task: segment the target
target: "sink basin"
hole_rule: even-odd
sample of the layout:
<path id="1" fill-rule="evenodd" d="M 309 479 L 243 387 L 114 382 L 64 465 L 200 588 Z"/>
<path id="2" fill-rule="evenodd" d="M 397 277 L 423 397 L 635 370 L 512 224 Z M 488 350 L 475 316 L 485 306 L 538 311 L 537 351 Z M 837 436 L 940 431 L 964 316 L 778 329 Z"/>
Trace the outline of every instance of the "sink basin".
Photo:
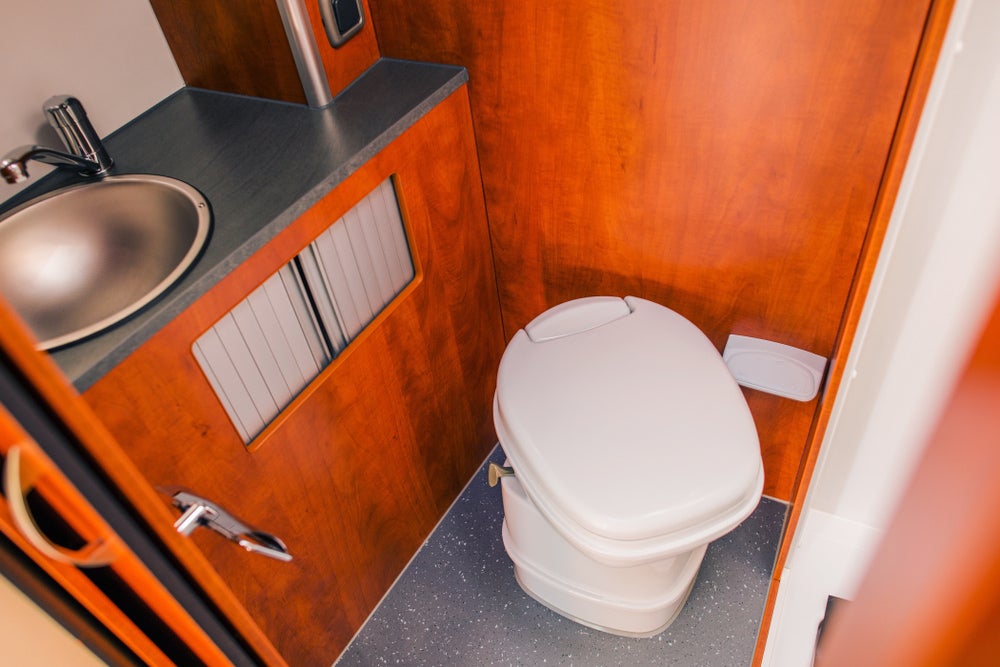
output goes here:
<path id="1" fill-rule="evenodd" d="M 195 261 L 208 240 L 212 217 L 207 201 L 194 187 L 175 179 L 150 175 L 121 175 L 56 190 L 21 205 L 0 217 L 0 292 L 33 331 L 42 350 L 64 346 L 100 332 L 138 312 L 171 287 Z"/>

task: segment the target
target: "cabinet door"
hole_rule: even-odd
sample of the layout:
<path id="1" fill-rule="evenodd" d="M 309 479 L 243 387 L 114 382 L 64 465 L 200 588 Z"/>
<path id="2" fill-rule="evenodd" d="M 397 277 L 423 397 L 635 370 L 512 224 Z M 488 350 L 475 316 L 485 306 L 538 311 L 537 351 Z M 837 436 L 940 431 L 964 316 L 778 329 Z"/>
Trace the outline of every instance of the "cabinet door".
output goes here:
<path id="1" fill-rule="evenodd" d="M 126 450 L 128 459 L 153 487 L 182 486 L 281 538 L 293 558 L 287 563 L 241 550 L 219 534 L 197 529 L 185 540 L 199 551 L 191 555 L 191 569 L 214 600 L 237 600 L 243 630 L 257 628 L 290 665 L 330 665 L 360 626 L 495 443 L 490 414 L 495 371 L 504 345 L 467 94 L 464 86 L 433 109 L 95 385 L 84 396 Z M 368 194 L 390 177 L 396 188 L 416 276 L 248 446 L 244 444 L 191 352 L 191 344 Z M 177 515 L 168 496 L 160 497 L 160 509 Z M 197 564 L 203 557 L 211 564 L 211 572 Z"/>

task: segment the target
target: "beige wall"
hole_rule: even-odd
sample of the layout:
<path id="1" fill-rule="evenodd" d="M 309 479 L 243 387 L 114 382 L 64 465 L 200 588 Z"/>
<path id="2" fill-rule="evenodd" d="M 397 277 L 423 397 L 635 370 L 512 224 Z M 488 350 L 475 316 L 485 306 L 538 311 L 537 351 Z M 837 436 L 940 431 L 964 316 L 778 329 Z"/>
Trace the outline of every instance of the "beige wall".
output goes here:
<path id="1" fill-rule="evenodd" d="M 48 132 L 40 106 L 50 95 L 72 93 L 82 101 L 98 133 L 105 136 L 183 86 L 183 81 L 148 2 L 132 0 L 89 0 L 85 3 L 64 0 L 34 0 L 30 2 L 5 2 L 0 10 L 0 39 L 5 47 L 0 63 L 0 87 L 4 106 L 0 118 L 0 155 L 22 144 L 41 143 L 48 145 L 58 140 Z M 19 187 L 0 182 L 0 200 L 9 198 Z M 47 168 L 40 165 L 30 172 L 33 177 L 43 174 Z"/>

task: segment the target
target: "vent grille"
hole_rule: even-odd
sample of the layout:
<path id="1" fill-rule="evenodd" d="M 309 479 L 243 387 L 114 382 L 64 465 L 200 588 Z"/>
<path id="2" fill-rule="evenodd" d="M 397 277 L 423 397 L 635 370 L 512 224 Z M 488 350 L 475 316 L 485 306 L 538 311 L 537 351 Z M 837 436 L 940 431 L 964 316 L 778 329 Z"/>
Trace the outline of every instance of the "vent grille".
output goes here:
<path id="1" fill-rule="evenodd" d="M 415 271 L 391 178 L 386 180 L 226 315 L 194 343 L 191 350 L 245 444 L 250 442 L 391 302 L 414 277 Z"/>

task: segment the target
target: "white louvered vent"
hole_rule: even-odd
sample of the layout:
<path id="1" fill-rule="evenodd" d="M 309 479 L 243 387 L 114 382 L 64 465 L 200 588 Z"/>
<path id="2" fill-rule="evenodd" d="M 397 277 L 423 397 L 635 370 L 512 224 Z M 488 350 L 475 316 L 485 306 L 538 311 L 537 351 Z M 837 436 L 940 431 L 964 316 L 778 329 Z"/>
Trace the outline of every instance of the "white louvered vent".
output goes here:
<path id="1" fill-rule="evenodd" d="M 312 293 L 320 319 L 334 349 L 338 351 L 359 333 L 414 277 L 414 269 L 392 183 L 387 180 L 310 244 L 297 258 Z"/>
<path id="2" fill-rule="evenodd" d="M 291 262 L 283 267 L 197 340 L 192 347 L 195 356 L 244 442 L 250 443 L 333 358 L 413 279 L 415 272 L 391 179 L 386 180 L 342 218 L 336 221 Z"/>

